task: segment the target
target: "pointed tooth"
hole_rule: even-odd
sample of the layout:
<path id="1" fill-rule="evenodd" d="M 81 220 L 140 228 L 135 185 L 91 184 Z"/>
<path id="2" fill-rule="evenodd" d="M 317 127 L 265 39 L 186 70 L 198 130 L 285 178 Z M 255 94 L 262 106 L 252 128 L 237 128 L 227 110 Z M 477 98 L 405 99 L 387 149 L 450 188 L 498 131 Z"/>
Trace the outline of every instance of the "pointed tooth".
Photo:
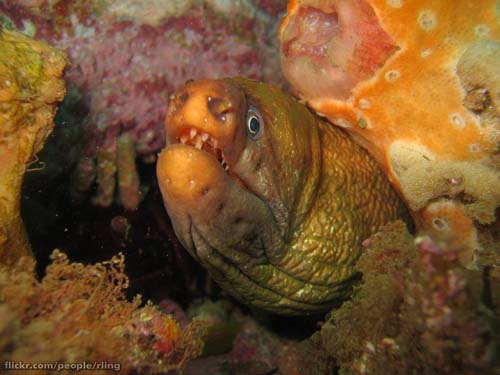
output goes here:
<path id="1" fill-rule="evenodd" d="M 210 135 L 206 133 L 202 133 L 201 137 L 203 142 L 206 142 L 208 140 L 209 136 Z"/>
<path id="2" fill-rule="evenodd" d="M 183 145 L 184 144 L 187 142 L 188 138 L 188 136 L 186 135 L 184 135 L 180 137 L 180 141 Z"/>
<path id="3" fill-rule="evenodd" d="M 197 130 L 195 128 L 191 128 L 190 133 L 190 138 L 193 139 L 196 135 L 197 134 Z"/>
<path id="4" fill-rule="evenodd" d="M 196 136 L 195 143 L 195 147 L 199 149 L 201 149 L 203 145 L 203 141 L 199 135 L 197 138 Z"/>
<path id="5" fill-rule="evenodd" d="M 213 146 L 214 148 L 218 148 L 218 141 L 219 140 L 215 139 L 213 141 Z"/>

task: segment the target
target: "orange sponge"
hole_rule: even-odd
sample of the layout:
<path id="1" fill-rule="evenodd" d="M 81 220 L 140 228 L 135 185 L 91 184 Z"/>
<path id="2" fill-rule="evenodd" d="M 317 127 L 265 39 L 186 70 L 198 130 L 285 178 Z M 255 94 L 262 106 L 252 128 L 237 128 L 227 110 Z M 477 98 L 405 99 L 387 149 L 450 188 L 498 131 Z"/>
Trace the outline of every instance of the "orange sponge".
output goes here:
<path id="1" fill-rule="evenodd" d="M 500 44 L 499 9 L 496 0 L 467 1 L 425 0 L 350 0 L 328 1 L 298 0 L 289 2 L 288 13 L 280 28 L 282 65 L 285 74 L 301 98 L 312 108 L 335 124 L 343 127 L 377 159 L 414 214 L 422 229 L 433 231 L 432 223 L 442 210 L 429 209 L 431 202 L 450 201 L 447 211 L 457 206 L 456 215 L 464 215 L 464 222 L 487 224 L 495 221 L 495 210 L 500 204 L 500 169 L 498 145 L 500 141 Z M 374 59 L 363 74 L 353 75 L 353 67 L 359 58 Z M 472 224 L 466 233 L 457 231 L 454 235 L 469 243 L 475 237 L 476 225 Z M 312 32 L 323 29 L 321 45 L 315 44 Z M 300 44 L 304 46 L 314 45 L 317 57 L 312 57 L 307 48 L 293 49 Z M 335 87 L 340 81 L 344 90 L 324 88 Z M 323 13 L 312 21 L 311 13 Z M 339 50 L 351 51 L 346 58 Z"/>

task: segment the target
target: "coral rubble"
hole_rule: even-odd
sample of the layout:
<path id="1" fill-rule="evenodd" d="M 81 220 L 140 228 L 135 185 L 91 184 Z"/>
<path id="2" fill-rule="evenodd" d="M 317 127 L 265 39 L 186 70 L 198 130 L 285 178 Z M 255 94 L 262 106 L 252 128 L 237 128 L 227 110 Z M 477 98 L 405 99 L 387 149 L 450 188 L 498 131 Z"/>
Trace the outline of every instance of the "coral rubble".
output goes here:
<path id="1" fill-rule="evenodd" d="M 206 324 L 194 319 L 182 330 L 171 316 L 163 313 L 149 303 L 142 307 L 139 295 L 130 303 L 123 294 L 128 285 L 128 279 L 124 272 L 124 257 L 118 254 L 109 261 L 87 266 L 79 263 L 71 263 L 62 252 L 55 250 L 45 276 L 40 283 L 36 279 L 33 259 L 24 256 L 13 268 L 0 266 L 0 358 L 3 365 L 21 361 L 25 363 L 44 363 L 50 366 L 35 373 L 74 373 L 74 368 L 50 368 L 51 365 L 75 366 L 84 363 L 104 363 L 108 366 L 95 373 L 157 373 L 182 368 L 187 361 L 199 355 L 203 348 L 203 337 L 206 332 Z"/>
<path id="2" fill-rule="evenodd" d="M 20 199 L 23 176 L 42 147 L 46 138 L 52 131 L 57 102 L 62 100 L 65 90 L 62 74 L 67 61 L 61 52 L 44 43 L 36 41 L 20 33 L 7 30 L 0 25 L 0 262 L 12 264 L 21 256 L 31 253 L 20 214 Z"/>
<path id="3" fill-rule="evenodd" d="M 281 26 L 281 56 L 284 73 L 299 94 L 312 108 L 335 124 L 343 127 L 378 160 L 413 212 L 419 227 L 441 237 L 467 244 L 460 257 L 464 263 L 474 263 L 475 252 L 483 247 L 478 238 L 478 227 L 495 222 L 495 211 L 500 203 L 499 183 L 500 178 L 498 145 L 500 141 L 500 109 L 498 100 L 500 87 L 500 34 L 498 1 L 488 0 L 478 2 L 435 0 L 403 1 L 399 0 L 327 1 L 298 0 L 289 2 L 288 15 Z"/>
<path id="4" fill-rule="evenodd" d="M 93 0 L 88 2 L 72 1 L 0 2 L 0 12 L 4 13 L 5 22 L 15 26 L 65 51 L 71 63 L 66 75 L 69 90 L 80 89 L 85 95 L 89 110 L 85 119 L 86 127 L 82 139 L 83 145 L 73 184 L 76 195 L 81 197 L 85 187 L 89 190 L 92 182 L 97 178 L 97 195 L 93 201 L 96 205 L 109 206 L 114 199 L 116 186 L 124 184 L 122 179 L 118 185 L 114 178 L 121 173 L 116 167 L 117 153 L 128 152 L 121 164 L 128 172 L 135 168 L 135 155 L 148 162 L 154 161 L 156 152 L 164 145 L 163 125 L 168 95 L 189 79 L 243 75 L 276 83 L 283 83 L 279 67 L 279 56 L 276 36 L 278 10 L 284 10 L 284 1 L 255 1 L 185 0 L 181 1 L 143 0 Z M 135 210 L 139 196 L 138 183 L 134 182 L 121 192 L 120 198 L 125 207 Z M 117 142 L 121 135 L 127 136 L 132 145 L 119 150 Z"/>

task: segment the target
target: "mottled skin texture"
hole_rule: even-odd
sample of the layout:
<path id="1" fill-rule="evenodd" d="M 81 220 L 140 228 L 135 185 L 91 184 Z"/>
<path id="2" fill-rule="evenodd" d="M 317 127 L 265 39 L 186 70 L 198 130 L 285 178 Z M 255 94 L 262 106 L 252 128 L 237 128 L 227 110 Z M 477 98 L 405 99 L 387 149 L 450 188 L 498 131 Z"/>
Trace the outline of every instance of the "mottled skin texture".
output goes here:
<path id="1" fill-rule="evenodd" d="M 159 157 L 157 173 L 166 208 L 181 242 L 223 288 L 244 302 L 281 314 L 298 315 L 325 311 L 349 295 L 353 281 L 358 275 L 354 265 L 361 252 L 361 242 L 382 225 L 401 216 L 404 208 L 374 161 L 342 132 L 315 116 L 293 98 L 268 85 L 249 80 L 235 78 L 216 81 L 204 80 L 189 83 L 171 98 L 166 121 L 167 145 Z M 253 139 L 246 126 L 252 113 L 257 113 L 261 126 L 261 136 Z M 196 139 L 186 141 L 192 129 L 211 135 L 201 149 L 194 147 Z M 219 153 L 211 146 L 216 138 Z M 223 167 L 220 151 L 229 170 Z"/>

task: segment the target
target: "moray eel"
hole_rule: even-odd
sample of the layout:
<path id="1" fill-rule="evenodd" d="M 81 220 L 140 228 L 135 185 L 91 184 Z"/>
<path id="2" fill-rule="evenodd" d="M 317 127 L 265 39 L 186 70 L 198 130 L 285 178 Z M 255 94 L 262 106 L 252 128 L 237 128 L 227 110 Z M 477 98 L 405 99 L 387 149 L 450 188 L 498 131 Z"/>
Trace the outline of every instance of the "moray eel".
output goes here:
<path id="1" fill-rule="evenodd" d="M 177 236 L 183 245 L 223 288 L 245 303 L 284 315 L 302 315 L 325 311 L 349 296 L 354 280 L 359 276 L 354 265 L 362 250 L 361 242 L 382 225 L 401 217 L 403 206 L 384 175 L 367 153 L 346 136 L 344 132 L 322 120 L 293 98 L 270 85 L 242 78 L 190 81 L 172 96 L 168 108 L 166 122 L 167 143 L 158 158 L 157 175 L 165 206 Z"/>

